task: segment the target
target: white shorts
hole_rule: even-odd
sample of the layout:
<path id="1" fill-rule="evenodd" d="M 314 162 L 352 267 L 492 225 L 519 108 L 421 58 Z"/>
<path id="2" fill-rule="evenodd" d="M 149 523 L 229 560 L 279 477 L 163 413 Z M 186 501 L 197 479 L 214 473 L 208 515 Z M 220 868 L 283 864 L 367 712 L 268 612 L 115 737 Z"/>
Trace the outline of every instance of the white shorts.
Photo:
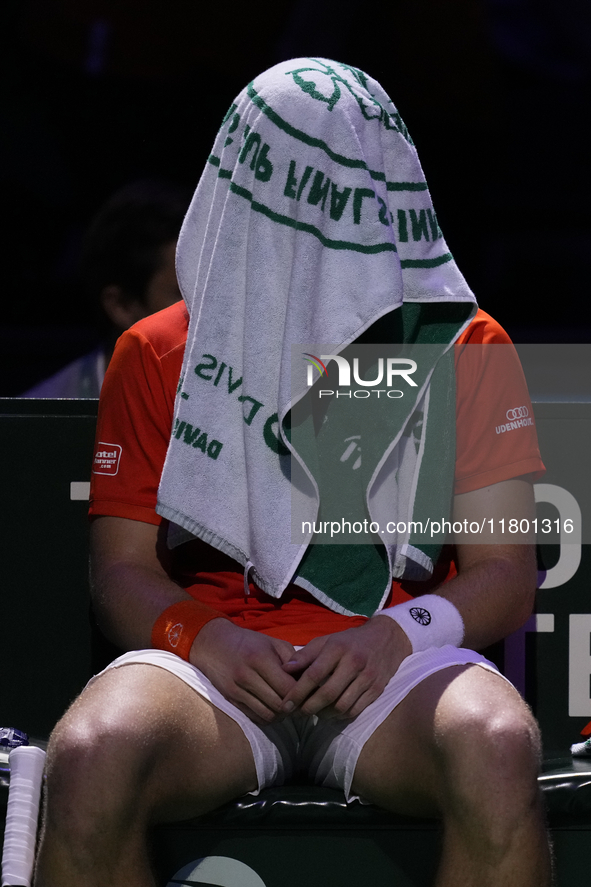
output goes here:
<path id="1" fill-rule="evenodd" d="M 126 653 L 110 664 L 105 671 L 129 664 L 147 664 L 163 668 L 175 675 L 221 711 L 233 719 L 242 729 L 252 748 L 258 780 L 257 795 L 261 789 L 282 784 L 296 773 L 304 773 L 314 783 L 343 790 L 348 801 L 357 799 L 366 802 L 350 791 L 357 760 L 366 741 L 409 692 L 428 676 L 447 667 L 476 664 L 501 676 L 496 666 L 480 654 L 470 650 L 447 645 L 441 648 L 433 648 L 410 655 L 403 662 L 380 696 L 353 720 L 320 719 L 296 713 L 275 724 L 259 727 L 224 697 L 199 670 L 172 653 L 151 649 Z"/>

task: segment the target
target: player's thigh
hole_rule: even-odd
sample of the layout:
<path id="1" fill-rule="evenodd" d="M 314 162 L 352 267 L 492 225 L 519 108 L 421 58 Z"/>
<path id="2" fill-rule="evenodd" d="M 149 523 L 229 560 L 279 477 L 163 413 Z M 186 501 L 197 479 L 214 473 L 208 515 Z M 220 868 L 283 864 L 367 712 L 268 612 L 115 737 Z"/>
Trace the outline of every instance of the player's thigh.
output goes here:
<path id="1" fill-rule="evenodd" d="M 87 795 L 108 806 L 111 795 L 116 793 L 123 801 L 132 799 L 153 819 L 180 819 L 201 813 L 255 788 L 258 782 L 250 744 L 238 724 L 203 698 L 175 675 L 161 668 L 145 664 L 130 664 L 108 670 L 97 678 L 78 698 L 57 726 L 51 739 L 48 757 L 48 778 L 61 785 L 70 781 L 71 789 L 80 795 L 86 786 Z"/>
<path id="2" fill-rule="evenodd" d="M 449 667 L 433 674 L 412 690 L 371 736 L 360 753 L 352 785 L 353 791 L 364 799 L 396 811 L 413 815 L 442 815 L 455 792 L 469 794 L 494 778 L 497 785 L 504 776 L 509 784 L 513 780 L 535 780 L 538 765 L 539 741 L 537 726 L 529 710 L 515 689 L 499 675 L 477 665 Z"/>

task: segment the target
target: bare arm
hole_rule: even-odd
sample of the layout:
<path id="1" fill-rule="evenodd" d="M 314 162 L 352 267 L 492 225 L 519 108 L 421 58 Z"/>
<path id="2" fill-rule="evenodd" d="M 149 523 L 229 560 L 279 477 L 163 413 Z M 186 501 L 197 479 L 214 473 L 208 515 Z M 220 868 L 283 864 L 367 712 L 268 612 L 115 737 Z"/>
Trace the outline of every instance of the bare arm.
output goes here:
<path id="1" fill-rule="evenodd" d="M 165 542 L 158 527 L 147 523 L 115 517 L 104 516 L 93 519 L 90 532 L 91 555 L 91 592 L 94 609 L 100 628 L 111 641 L 124 650 L 143 649 L 151 647 L 151 635 L 153 624 L 165 608 L 179 601 L 187 600 L 190 596 L 169 577 L 169 560 Z"/>
<path id="2" fill-rule="evenodd" d="M 528 519 L 530 527 L 535 516 L 535 507 L 532 484 L 526 479 L 514 479 L 455 497 L 454 506 L 454 521 L 478 522 L 481 526 L 484 519 L 487 530 L 492 517 L 497 532 L 481 536 L 466 536 L 467 544 L 459 536 L 457 540 L 458 576 L 438 589 L 436 593 L 449 599 L 461 612 L 465 627 L 464 648 L 481 649 L 503 638 L 520 627 L 526 621 L 533 609 L 537 576 L 534 539 L 532 534 L 498 534 L 498 520 L 504 517 L 506 527 L 510 518 Z M 483 540 L 472 545 L 474 538 Z"/>
<path id="3" fill-rule="evenodd" d="M 104 516 L 94 519 L 91 528 L 91 586 L 93 602 L 98 622 L 105 635 L 124 650 L 151 648 L 151 634 L 154 623 L 163 611 L 176 602 L 192 598 L 171 579 L 169 554 L 159 529 L 151 524 L 121 518 Z M 211 620 L 201 629 L 191 648 L 190 661 L 206 675 L 221 693 L 254 720 L 262 723 L 272 720 L 281 710 L 282 699 L 296 682 L 281 666 L 295 653 L 291 644 L 237 626 L 223 618 Z"/>
<path id="4" fill-rule="evenodd" d="M 377 615 L 359 628 L 315 639 L 295 655 L 286 668 L 300 677 L 297 686 L 287 696 L 284 705 L 286 711 L 298 706 L 308 714 L 325 712 L 328 716 L 354 717 L 377 698 L 411 649 L 408 639 L 399 625 L 388 617 Z M 450 600 L 460 610 L 465 626 L 464 647 L 480 649 L 502 638 L 522 625 L 532 611 L 536 582 L 535 549 L 529 536 L 520 537 L 520 544 L 492 544 L 501 538 L 498 534 L 475 544 L 458 544 L 458 576 L 436 589 L 437 594 Z M 454 521 L 479 521 L 500 518 L 533 518 L 534 502 L 531 484 L 527 480 L 514 479 L 456 497 L 454 504 Z"/>

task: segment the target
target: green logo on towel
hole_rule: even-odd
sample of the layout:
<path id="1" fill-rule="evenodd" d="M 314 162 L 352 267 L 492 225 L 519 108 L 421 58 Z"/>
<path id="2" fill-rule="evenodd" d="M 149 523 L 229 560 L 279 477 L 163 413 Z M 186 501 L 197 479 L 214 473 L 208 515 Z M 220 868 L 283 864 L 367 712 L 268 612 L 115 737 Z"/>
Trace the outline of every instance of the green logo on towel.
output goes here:
<path id="1" fill-rule="evenodd" d="M 309 67 L 296 69 L 286 73 L 292 75 L 294 82 L 313 99 L 325 103 L 328 111 L 332 111 L 342 97 L 341 85 L 351 94 L 356 101 L 364 118 L 368 120 L 376 119 L 388 130 L 392 129 L 400 133 L 409 143 L 413 144 L 405 124 L 396 110 L 387 110 L 369 91 L 367 75 L 359 69 L 344 65 L 340 67 L 351 75 L 350 79 L 331 66 L 319 61 L 314 60 L 319 67 Z M 302 74 L 312 75 L 305 78 Z"/>

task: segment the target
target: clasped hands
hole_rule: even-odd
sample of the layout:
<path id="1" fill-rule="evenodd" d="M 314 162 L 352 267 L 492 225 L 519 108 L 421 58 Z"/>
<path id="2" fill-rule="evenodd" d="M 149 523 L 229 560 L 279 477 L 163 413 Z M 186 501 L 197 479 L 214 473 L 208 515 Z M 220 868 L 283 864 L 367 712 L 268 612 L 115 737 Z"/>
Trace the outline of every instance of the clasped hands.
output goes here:
<path id="1" fill-rule="evenodd" d="M 314 639 L 298 651 L 288 642 L 237 626 L 225 619 L 212 619 L 199 633 L 191 651 L 190 661 L 205 674 L 221 694 L 256 723 L 262 725 L 281 719 L 294 712 L 328 718 L 350 719 L 355 717 L 379 696 L 404 659 L 411 651 L 410 643 L 400 626 L 387 616 L 378 616 L 370 619 L 361 626 Z"/>

